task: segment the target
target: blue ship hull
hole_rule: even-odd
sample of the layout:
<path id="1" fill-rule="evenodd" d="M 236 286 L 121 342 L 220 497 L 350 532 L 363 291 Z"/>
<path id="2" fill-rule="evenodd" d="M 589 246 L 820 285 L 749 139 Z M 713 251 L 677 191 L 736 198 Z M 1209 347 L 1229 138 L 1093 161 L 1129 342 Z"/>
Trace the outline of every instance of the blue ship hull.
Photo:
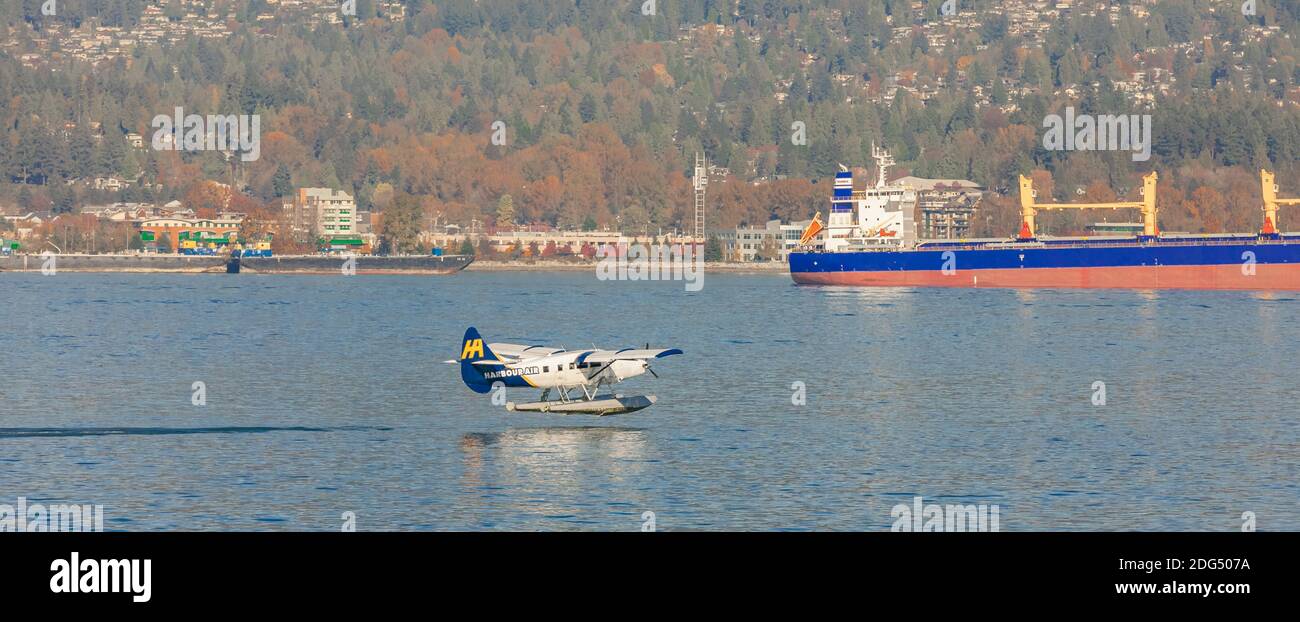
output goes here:
<path id="1" fill-rule="evenodd" d="M 999 242 L 976 243 L 940 242 L 924 243 L 913 249 L 845 252 L 792 252 L 788 260 L 793 280 L 803 284 L 902 286 L 999 287 L 1110 287 L 1214 289 L 1300 289 L 1300 236 L 1225 236 L 1210 238 L 1159 238 L 1147 240 L 1058 240 L 1027 243 Z"/>

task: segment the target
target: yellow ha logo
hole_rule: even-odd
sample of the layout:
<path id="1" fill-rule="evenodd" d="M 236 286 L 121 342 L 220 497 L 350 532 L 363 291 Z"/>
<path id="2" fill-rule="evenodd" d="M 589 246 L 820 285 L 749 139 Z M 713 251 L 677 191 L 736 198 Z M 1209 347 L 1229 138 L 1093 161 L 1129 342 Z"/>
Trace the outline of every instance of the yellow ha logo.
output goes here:
<path id="1" fill-rule="evenodd" d="M 461 359 L 466 359 L 483 356 L 484 350 L 482 339 L 472 339 L 465 342 L 461 357 Z"/>

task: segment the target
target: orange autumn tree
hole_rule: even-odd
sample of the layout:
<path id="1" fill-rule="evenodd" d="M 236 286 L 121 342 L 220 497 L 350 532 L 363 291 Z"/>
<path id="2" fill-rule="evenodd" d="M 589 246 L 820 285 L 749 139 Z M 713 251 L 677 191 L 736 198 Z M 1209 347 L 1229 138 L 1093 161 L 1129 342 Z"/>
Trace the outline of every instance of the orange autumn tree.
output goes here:
<path id="1" fill-rule="evenodd" d="M 227 209 L 231 196 L 230 188 L 212 181 L 206 180 L 193 183 L 186 192 L 182 201 L 185 206 L 194 210 L 197 217 L 208 219 L 216 218 L 219 213 Z"/>

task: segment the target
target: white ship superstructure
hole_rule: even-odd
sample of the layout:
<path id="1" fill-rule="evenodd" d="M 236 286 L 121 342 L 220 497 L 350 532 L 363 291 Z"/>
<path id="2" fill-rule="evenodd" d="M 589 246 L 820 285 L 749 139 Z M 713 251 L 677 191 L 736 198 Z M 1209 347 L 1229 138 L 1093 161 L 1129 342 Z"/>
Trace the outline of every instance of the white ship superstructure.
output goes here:
<path id="1" fill-rule="evenodd" d="M 888 152 L 873 145 L 872 150 L 879 171 L 875 186 L 861 191 L 853 191 L 853 173 L 842 166 L 835 179 L 832 205 L 822 238 L 825 250 L 833 252 L 875 248 L 911 248 L 917 240 L 914 212 L 917 199 L 917 192 L 911 187 L 887 184 L 887 169 L 896 162 Z"/>

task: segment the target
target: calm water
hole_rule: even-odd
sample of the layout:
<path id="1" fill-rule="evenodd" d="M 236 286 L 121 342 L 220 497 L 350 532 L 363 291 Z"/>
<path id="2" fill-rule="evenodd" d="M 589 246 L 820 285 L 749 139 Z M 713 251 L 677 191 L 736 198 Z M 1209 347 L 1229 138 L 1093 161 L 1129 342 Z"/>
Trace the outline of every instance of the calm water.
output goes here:
<path id="1" fill-rule="evenodd" d="M 1253 511 L 1260 530 L 1300 530 L 1300 435 L 1295 344 L 1300 331 L 1300 302 L 1294 294 L 1174 292 L 796 288 L 786 276 L 707 275 L 703 292 L 687 293 L 680 283 L 599 282 L 590 274 L 470 273 L 448 277 L 0 274 L 0 350 L 7 360 L 0 378 L 0 504 L 28 500 L 103 504 L 109 530 L 338 530 L 343 512 L 354 512 L 358 530 L 577 529 L 639 530 L 647 510 L 660 530 L 735 529 L 888 530 L 891 507 L 920 495 L 931 503 L 999 504 L 1002 530 L 1238 530 L 1243 512 Z M 677 346 L 687 353 L 655 363 L 662 378 L 639 377 L 618 387 L 658 395 L 660 404 L 639 413 L 605 418 L 508 413 L 462 386 L 452 359 L 470 323 L 489 340 L 586 347 Z M 191 405 L 194 382 L 205 382 L 207 406 Z M 806 384 L 806 406 L 792 405 L 795 382 Z M 1097 381 L 1105 382 L 1106 405 L 1093 405 Z"/>

